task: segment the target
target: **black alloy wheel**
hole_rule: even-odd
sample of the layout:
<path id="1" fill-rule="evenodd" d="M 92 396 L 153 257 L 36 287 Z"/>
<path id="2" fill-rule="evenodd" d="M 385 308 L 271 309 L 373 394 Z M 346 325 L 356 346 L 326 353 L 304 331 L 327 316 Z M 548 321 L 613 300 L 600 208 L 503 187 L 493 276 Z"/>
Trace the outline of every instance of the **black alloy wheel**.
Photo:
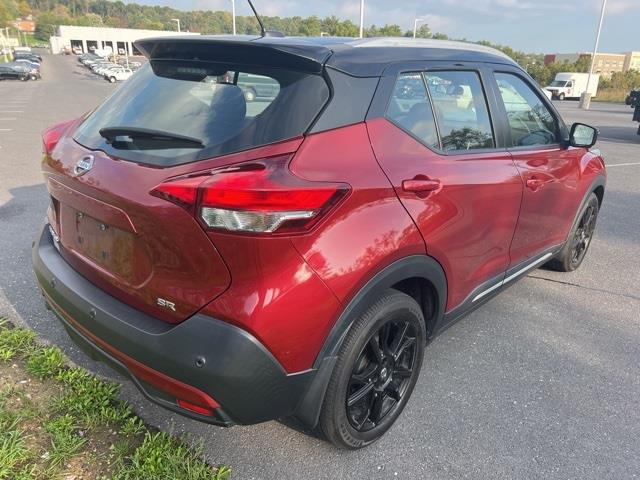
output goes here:
<path id="1" fill-rule="evenodd" d="M 594 233 L 598 211 L 598 205 L 589 203 L 580 219 L 572 239 L 571 258 L 571 266 L 575 268 L 581 263 L 587 251 Z"/>
<path id="2" fill-rule="evenodd" d="M 354 321 L 341 344 L 324 398 L 319 420 L 320 431 L 332 443 L 339 448 L 354 449 L 362 448 L 380 439 L 399 417 L 412 393 L 420 373 L 426 341 L 426 324 L 421 307 L 412 296 L 390 288 L 382 294 L 364 311 Z"/>
<path id="3" fill-rule="evenodd" d="M 579 212 L 576 222 L 568 236 L 566 243 L 557 255 L 545 265 L 546 268 L 557 271 L 564 272 L 568 272 L 576 270 L 582 263 L 590 246 L 594 233 L 600 206 L 599 200 L 595 193 L 591 193 Z"/>
<path id="4" fill-rule="evenodd" d="M 415 329 L 407 321 L 395 320 L 386 323 L 370 337 L 355 363 L 347 389 L 346 407 L 348 420 L 354 429 L 361 432 L 369 431 L 381 423 L 383 419 L 397 408 L 407 391 L 416 364 L 417 346 Z"/>

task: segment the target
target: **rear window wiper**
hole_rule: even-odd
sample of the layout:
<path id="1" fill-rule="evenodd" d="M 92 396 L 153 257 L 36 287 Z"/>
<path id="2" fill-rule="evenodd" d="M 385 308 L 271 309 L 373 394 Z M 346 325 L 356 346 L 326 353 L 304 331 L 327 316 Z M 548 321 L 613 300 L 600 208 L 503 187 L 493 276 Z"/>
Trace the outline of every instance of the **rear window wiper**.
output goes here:
<path id="1" fill-rule="evenodd" d="M 99 130 L 99 134 L 106 139 L 108 143 L 117 148 L 133 150 L 158 149 L 167 148 L 204 148 L 203 141 L 200 139 L 164 131 L 144 128 L 120 126 L 122 127 L 105 127 Z"/>

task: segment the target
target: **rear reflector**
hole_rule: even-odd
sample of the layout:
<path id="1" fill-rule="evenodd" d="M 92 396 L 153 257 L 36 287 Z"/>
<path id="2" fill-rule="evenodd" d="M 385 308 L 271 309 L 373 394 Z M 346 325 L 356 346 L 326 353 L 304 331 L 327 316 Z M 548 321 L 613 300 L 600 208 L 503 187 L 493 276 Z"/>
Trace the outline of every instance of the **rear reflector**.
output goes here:
<path id="1" fill-rule="evenodd" d="M 209 416 L 213 416 L 214 413 L 212 409 L 206 408 L 196 405 L 184 400 L 178 399 L 177 403 L 181 408 L 197 413 L 201 415 Z"/>
<path id="2" fill-rule="evenodd" d="M 348 193 L 350 186 L 345 184 L 307 181 L 293 175 L 287 166 L 292 156 L 286 155 L 240 165 L 199 176 L 178 178 L 158 185 L 151 194 L 180 205 L 197 216 L 200 222 L 207 228 L 255 234 L 292 233 L 309 230 L 333 206 Z"/>

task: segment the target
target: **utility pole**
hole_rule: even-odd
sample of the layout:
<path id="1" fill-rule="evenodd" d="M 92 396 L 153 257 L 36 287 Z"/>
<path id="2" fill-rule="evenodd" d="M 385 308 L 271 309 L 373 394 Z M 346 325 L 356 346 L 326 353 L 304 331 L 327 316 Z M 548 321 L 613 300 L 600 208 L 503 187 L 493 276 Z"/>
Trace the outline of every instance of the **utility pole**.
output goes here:
<path id="1" fill-rule="evenodd" d="M 360 23 L 359 34 L 359 38 L 363 38 L 364 34 L 364 0 L 360 0 Z"/>
<path id="2" fill-rule="evenodd" d="M 423 18 L 416 18 L 414 19 L 413 38 L 415 39 L 417 35 L 417 29 L 418 23 L 427 21 Z"/>
<path id="3" fill-rule="evenodd" d="M 594 48 L 590 64 L 588 79 L 587 84 L 587 90 L 581 95 L 580 104 L 580 108 L 585 109 L 590 109 L 591 93 L 589 92 L 589 88 L 591 83 L 597 52 L 598 50 L 602 27 L 605 14 L 607 0 L 603 0 L 601 10 L 595 42 Z"/>
<path id="4" fill-rule="evenodd" d="M 170 20 L 176 22 L 177 22 L 177 31 L 180 32 L 181 32 L 180 25 L 180 20 L 176 18 Z"/>
<path id="5" fill-rule="evenodd" d="M 232 9 L 232 33 L 235 37 L 236 33 L 236 17 L 235 4 L 235 0 L 229 0 L 231 1 Z"/>
<path id="6" fill-rule="evenodd" d="M 5 37 L 4 33 L 0 31 L 0 37 L 2 50 L 3 52 L 4 60 L 5 64 L 8 60 L 7 53 L 7 45 L 5 41 Z"/>

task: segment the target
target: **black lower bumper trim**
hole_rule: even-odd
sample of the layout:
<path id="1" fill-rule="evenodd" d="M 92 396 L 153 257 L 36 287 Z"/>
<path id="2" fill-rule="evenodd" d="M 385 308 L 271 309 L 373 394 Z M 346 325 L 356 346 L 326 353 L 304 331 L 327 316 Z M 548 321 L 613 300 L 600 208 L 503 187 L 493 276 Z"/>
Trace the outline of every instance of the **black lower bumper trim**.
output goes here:
<path id="1" fill-rule="evenodd" d="M 55 248 L 50 234 L 45 225 L 33 247 L 32 260 L 38 283 L 75 341 L 86 351 L 133 376 L 124 365 L 85 336 L 64 319 L 65 314 L 84 329 L 118 351 L 159 372 L 202 391 L 217 401 L 222 406 L 217 418 L 196 414 L 183 410 L 156 389 L 134 378 L 136 384 L 148 398 L 161 405 L 198 420 L 221 425 L 257 423 L 292 415 L 315 375 L 315 369 L 289 375 L 270 352 L 254 337 L 246 331 L 222 321 L 198 313 L 178 325 L 169 325 L 130 307 L 96 287 L 70 267 Z"/>

